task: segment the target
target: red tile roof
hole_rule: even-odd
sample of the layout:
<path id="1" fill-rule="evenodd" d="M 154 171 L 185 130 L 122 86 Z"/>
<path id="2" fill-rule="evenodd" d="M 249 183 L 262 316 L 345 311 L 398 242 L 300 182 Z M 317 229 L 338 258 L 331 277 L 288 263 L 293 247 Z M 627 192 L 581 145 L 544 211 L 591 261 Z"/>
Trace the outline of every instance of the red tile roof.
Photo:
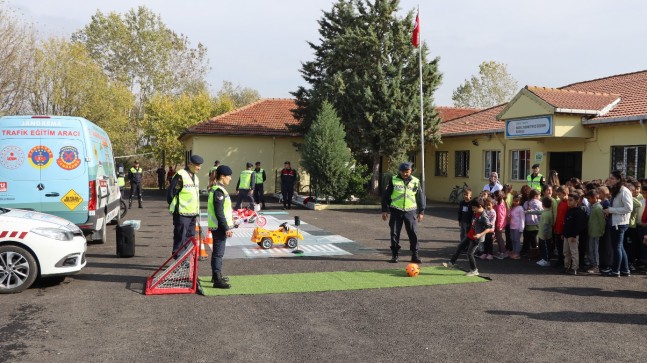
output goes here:
<path id="1" fill-rule="evenodd" d="M 289 129 L 288 126 L 296 126 L 300 123 L 293 115 L 291 111 L 297 107 L 293 99 L 272 99 L 262 99 L 253 103 L 210 119 L 187 129 L 180 137 L 181 138 L 185 135 L 207 134 L 214 135 L 253 135 L 276 136 L 300 136 L 296 133 Z"/>
<path id="2" fill-rule="evenodd" d="M 553 89 L 534 87 L 526 87 L 550 104 L 558 108 L 568 108 L 580 110 L 598 107 L 608 101 L 612 102 L 619 96 L 620 100 L 609 112 L 601 116 L 590 119 L 598 123 L 602 123 L 606 120 L 610 122 L 614 119 L 618 119 L 647 116 L 647 70 L 637 72 L 612 76 L 604 78 L 572 84 L 559 88 L 560 91 L 571 91 L 582 92 L 576 94 L 557 92 Z M 503 104 L 440 124 L 440 135 L 445 136 L 458 136 L 466 134 L 481 134 L 493 132 L 502 132 L 505 126 L 504 122 L 496 120 L 496 116 L 505 108 L 506 104 Z"/>
<path id="3" fill-rule="evenodd" d="M 603 110 L 620 98 L 620 94 L 615 94 L 591 92 L 540 87 L 526 86 L 526 89 L 555 108 L 585 111 L 594 115 L 598 112 Z"/>
<path id="4" fill-rule="evenodd" d="M 446 122 L 440 123 L 440 134 L 444 136 L 457 136 L 469 134 L 482 134 L 486 132 L 504 131 L 505 123 L 496 119 L 496 116 L 505 108 L 506 104 L 502 104 L 462 117 Z"/>
<path id="5" fill-rule="evenodd" d="M 647 70 L 636 72 L 618 75 L 572 84 L 560 88 L 566 90 L 621 94 L 621 100 L 610 112 L 600 117 L 595 118 L 594 120 L 600 120 L 645 115 L 647 115 Z"/>
<path id="6" fill-rule="evenodd" d="M 461 117 L 480 111 L 482 109 L 476 108 L 465 108 L 442 106 L 437 106 L 435 108 L 441 120 L 441 122 L 445 122 Z"/>

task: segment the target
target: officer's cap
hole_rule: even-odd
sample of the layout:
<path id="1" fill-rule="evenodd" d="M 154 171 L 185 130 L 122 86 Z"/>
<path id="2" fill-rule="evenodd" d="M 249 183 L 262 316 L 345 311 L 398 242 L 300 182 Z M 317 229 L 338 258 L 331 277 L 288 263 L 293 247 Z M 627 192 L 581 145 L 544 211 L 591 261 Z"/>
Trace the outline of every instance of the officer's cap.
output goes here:
<path id="1" fill-rule="evenodd" d="M 258 161 L 254 164 L 259 165 L 261 165 L 261 163 L 262 162 Z"/>
<path id="2" fill-rule="evenodd" d="M 537 163 L 532 165 L 532 169 L 539 168 L 540 166 L 541 165 Z"/>
<path id="3" fill-rule="evenodd" d="M 221 175 L 228 176 L 232 175 L 232 169 L 229 167 L 225 165 L 220 165 L 218 168 L 217 173 Z"/>
<path id="4" fill-rule="evenodd" d="M 254 165 L 250 162 L 247 162 L 246 165 L 246 167 L 251 167 Z"/>
<path id="5" fill-rule="evenodd" d="M 399 169 L 400 171 L 404 171 L 412 169 L 411 168 L 411 164 L 407 162 L 404 162 L 400 164 Z"/>
<path id="6" fill-rule="evenodd" d="M 200 156 L 196 154 L 197 155 L 193 155 L 190 157 L 190 161 L 191 163 L 196 165 L 200 165 L 204 163 L 204 159 Z"/>

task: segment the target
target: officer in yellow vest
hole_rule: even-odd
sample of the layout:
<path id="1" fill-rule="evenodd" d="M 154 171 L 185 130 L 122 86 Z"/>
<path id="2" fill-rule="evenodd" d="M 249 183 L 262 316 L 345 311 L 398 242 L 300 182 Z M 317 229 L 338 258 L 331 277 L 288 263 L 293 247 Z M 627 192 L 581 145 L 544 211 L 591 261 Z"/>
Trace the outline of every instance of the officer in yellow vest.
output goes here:
<path id="1" fill-rule="evenodd" d="M 544 184 L 545 184 L 544 176 L 539 172 L 540 170 L 540 166 L 539 164 L 535 164 L 533 165 L 532 166 L 532 173 L 527 176 L 527 184 L 533 189 L 535 189 L 541 192 Z"/>
<path id="2" fill-rule="evenodd" d="M 232 171 L 231 168 L 225 165 L 220 165 L 215 173 L 215 184 L 209 189 L 208 208 L 208 227 L 211 231 L 213 238 L 213 251 L 211 259 L 211 263 L 214 288 L 222 288 L 226 289 L 230 288 L 229 279 L 222 275 L 222 259 L 225 253 L 226 239 L 233 236 L 233 231 L 234 225 L 231 199 L 225 187 L 230 184 Z"/>
<path id="3" fill-rule="evenodd" d="M 392 258 L 389 262 L 394 263 L 398 262 L 400 233 L 404 223 L 410 242 L 410 248 L 412 255 L 410 262 L 421 263 L 418 253 L 419 246 L 416 228 L 418 223 L 422 222 L 426 205 L 426 199 L 422 187 L 419 180 L 411 175 L 412 171 L 411 164 L 404 162 L 399 167 L 399 173 L 391 178 L 382 197 L 382 218 L 385 222 L 390 215 L 389 221 Z"/>
<path id="4" fill-rule="evenodd" d="M 204 161 L 199 155 L 192 155 L 189 161 L 189 165 L 184 169 L 178 170 L 171 180 L 170 186 L 167 191 L 167 203 L 169 203 L 169 211 L 173 216 L 173 223 L 174 227 L 173 236 L 173 253 L 175 253 L 187 240 L 195 235 L 196 220 L 200 210 L 199 187 L 199 180 L 196 174 L 199 172 Z"/>
<path id="5" fill-rule="evenodd" d="M 239 179 L 236 186 L 237 197 L 237 201 L 234 209 L 239 210 L 243 201 L 247 201 L 252 210 L 254 207 L 253 192 L 256 181 L 256 173 L 252 170 L 253 164 L 250 162 L 246 162 L 246 169 L 241 172 Z"/>
<path id="6" fill-rule="evenodd" d="M 261 203 L 262 206 L 261 209 L 266 209 L 264 195 L 264 183 L 266 180 L 266 175 L 265 170 L 261 168 L 261 162 L 257 161 L 255 164 L 254 174 L 255 172 L 255 183 L 253 195 L 255 204 Z"/>
<path id="7" fill-rule="evenodd" d="M 130 181 L 130 186 L 129 209 L 132 205 L 133 194 L 137 196 L 139 208 L 143 208 L 142 203 L 142 184 L 143 170 L 140 166 L 138 161 L 135 161 L 133 166 L 129 171 L 128 177 Z"/>

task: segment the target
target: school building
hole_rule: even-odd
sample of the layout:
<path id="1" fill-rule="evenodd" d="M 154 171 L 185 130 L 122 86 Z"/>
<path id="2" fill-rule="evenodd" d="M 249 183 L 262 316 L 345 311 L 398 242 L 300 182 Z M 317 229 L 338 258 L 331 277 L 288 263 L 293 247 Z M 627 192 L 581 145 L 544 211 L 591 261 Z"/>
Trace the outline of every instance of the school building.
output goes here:
<path id="1" fill-rule="evenodd" d="M 425 148 L 426 195 L 429 200 L 447 201 L 452 189 L 465 183 L 476 191 L 480 191 L 487 182 L 491 171 L 496 171 L 502 184 L 511 184 L 516 191 L 525 183 L 532 164 L 540 163 L 541 172 L 547 179 L 549 170 L 556 170 L 562 183 L 574 176 L 583 180 L 606 179 L 611 171 L 619 169 L 629 176 L 645 179 L 647 132 L 647 71 L 641 71 L 571 84 L 560 88 L 553 88 L 526 86 L 508 103 L 482 110 L 440 124 L 441 144 L 429 145 Z"/>
<path id="2" fill-rule="evenodd" d="M 295 145 L 303 142 L 303 137 L 292 128 L 298 124 L 291 111 L 296 107 L 294 99 L 262 99 L 248 105 L 210 119 L 189 128 L 177 138 L 184 144 L 187 161 L 192 154 L 198 154 L 206 160 L 199 175 L 201 189 L 206 189 L 208 182 L 208 173 L 215 160 L 219 160 L 221 164 L 230 166 L 233 172 L 231 184 L 227 189 L 230 193 L 234 192 L 241 171 L 245 169 L 246 162 L 254 163 L 260 161 L 267 177 L 264 189 L 266 193 L 274 193 L 280 186 L 279 173 L 286 161 L 290 161 L 293 168 L 298 170 L 300 184 L 307 184 L 308 176 L 301 171 L 299 163 L 300 156 Z"/>

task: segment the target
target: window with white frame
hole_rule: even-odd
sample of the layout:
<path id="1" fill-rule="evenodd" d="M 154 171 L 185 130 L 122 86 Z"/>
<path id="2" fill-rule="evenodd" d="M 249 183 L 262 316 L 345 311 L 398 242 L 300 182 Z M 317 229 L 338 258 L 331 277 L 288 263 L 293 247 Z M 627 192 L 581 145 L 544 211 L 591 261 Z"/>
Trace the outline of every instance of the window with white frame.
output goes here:
<path id="1" fill-rule="evenodd" d="M 645 145 L 632 145 L 628 146 L 611 146 L 611 171 L 618 170 L 622 171 L 625 176 L 631 176 L 635 178 L 645 178 L 646 149 Z"/>
<path id="2" fill-rule="evenodd" d="M 525 180 L 530 170 L 530 150 L 511 150 L 511 168 L 512 166 L 511 175 L 511 180 Z"/>
<path id="3" fill-rule="evenodd" d="M 435 156 L 435 176 L 447 176 L 448 174 L 448 152 L 446 151 L 436 151 Z"/>
<path id="4" fill-rule="evenodd" d="M 501 175 L 500 168 L 501 163 L 500 158 L 501 151 L 484 151 L 484 178 L 487 179 L 490 177 L 491 172 L 495 172 L 499 175 Z"/>
<path id="5" fill-rule="evenodd" d="M 470 151 L 455 151 L 455 177 L 469 177 L 469 161 Z"/>

